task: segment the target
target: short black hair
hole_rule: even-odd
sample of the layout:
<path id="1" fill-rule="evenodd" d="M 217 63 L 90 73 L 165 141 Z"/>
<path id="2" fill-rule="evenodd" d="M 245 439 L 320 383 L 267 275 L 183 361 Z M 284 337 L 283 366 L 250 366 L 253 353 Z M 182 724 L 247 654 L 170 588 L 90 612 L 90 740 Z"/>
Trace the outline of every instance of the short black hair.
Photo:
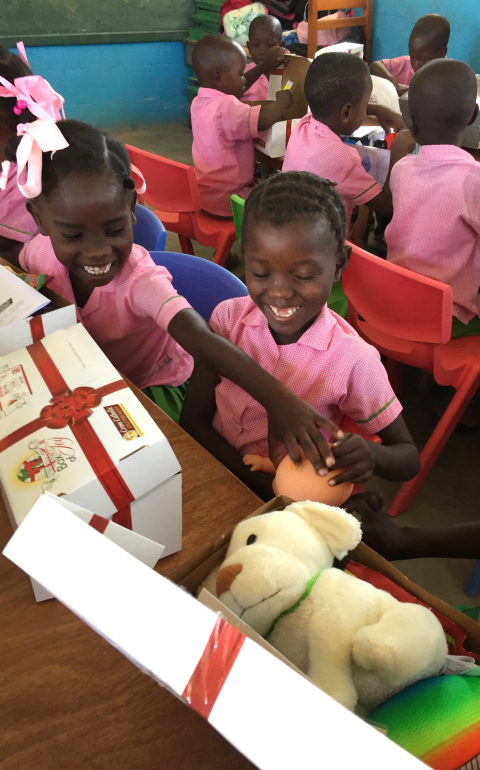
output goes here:
<path id="1" fill-rule="evenodd" d="M 28 65 L 18 56 L 9 51 L 5 46 L 0 45 L 0 76 L 12 84 L 18 78 L 32 76 L 32 72 Z M 36 118 L 26 108 L 21 115 L 16 115 L 13 110 L 17 103 L 16 97 L 0 97 L 0 110 L 8 115 L 9 120 L 13 130 L 18 123 L 30 122 Z"/>
<path id="2" fill-rule="evenodd" d="M 305 94 L 314 118 L 320 119 L 329 117 L 336 109 L 340 109 L 347 103 L 357 105 L 364 95 L 367 85 L 370 81 L 369 69 L 367 63 L 362 59 L 352 54 L 331 52 L 321 55 L 314 59 L 307 72 L 304 85 Z"/>
<path id="3" fill-rule="evenodd" d="M 260 14 L 254 18 L 250 24 L 249 29 L 249 38 L 252 31 L 254 32 L 256 28 L 261 28 L 263 27 L 268 28 L 271 30 L 275 37 L 279 37 L 281 42 L 282 36 L 282 29 L 281 24 L 278 18 L 269 14 Z"/>
<path id="4" fill-rule="evenodd" d="M 192 57 L 192 65 L 196 76 L 201 86 L 215 70 L 223 70 L 230 66 L 233 56 L 242 56 L 242 51 L 241 47 L 227 36 L 214 34 L 208 34 L 201 38 L 196 44 L 193 50 Z"/>
<path id="5" fill-rule="evenodd" d="M 425 15 L 418 20 L 413 28 L 410 36 L 410 40 L 421 38 L 427 48 L 434 52 L 439 51 L 448 46 L 450 31 L 450 25 L 448 21 L 445 17 L 438 14 L 431 13 Z"/>
<path id="6" fill-rule="evenodd" d="M 475 111 L 477 96 L 477 82 L 474 71 L 464 62 L 451 59 L 435 59 L 422 67 L 413 77 L 409 89 L 409 110 L 415 121 L 416 125 L 424 131 L 453 130 L 462 130 L 470 123 Z"/>
<path id="7" fill-rule="evenodd" d="M 69 145 L 67 148 L 52 153 L 44 151 L 42 161 L 42 195 L 47 197 L 59 187 L 62 179 L 71 174 L 81 174 L 109 172 L 115 175 L 123 186 L 132 191 L 136 185 L 130 175 L 130 164 L 127 151 L 123 145 L 105 132 L 89 124 L 74 120 L 60 120 L 57 125 Z M 22 137 L 13 136 L 8 142 L 5 153 L 7 160 L 15 161 L 17 147 Z"/>
<path id="8" fill-rule="evenodd" d="M 337 241 L 339 251 L 343 249 L 346 235 L 346 214 L 343 202 L 333 183 L 312 173 L 303 171 L 290 171 L 273 175 L 256 185 L 246 200 L 242 233 L 242 240 L 246 237 L 252 219 L 258 222 L 267 222 L 278 228 L 294 222 L 323 218 L 329 223 Z"/>

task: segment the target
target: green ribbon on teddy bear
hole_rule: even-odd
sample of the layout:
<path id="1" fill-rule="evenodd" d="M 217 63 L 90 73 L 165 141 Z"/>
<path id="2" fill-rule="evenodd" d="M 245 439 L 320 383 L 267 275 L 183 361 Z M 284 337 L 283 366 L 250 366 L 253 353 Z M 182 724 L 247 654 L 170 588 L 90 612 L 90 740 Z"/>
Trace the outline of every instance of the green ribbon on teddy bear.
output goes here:
<path id="1" fill-rule="evenodd" d="M 281 612 L 273 621 L 268 631 L 263 637 L 266 641 L 270 637 L 279 621 L 285 616 L 296 611 L 301 604 L 310 594 L 318 578 L 321 574 L 323 570 L 319 570 L 307 583 L 304 592 L 294 604 L 289 608 Z"/>

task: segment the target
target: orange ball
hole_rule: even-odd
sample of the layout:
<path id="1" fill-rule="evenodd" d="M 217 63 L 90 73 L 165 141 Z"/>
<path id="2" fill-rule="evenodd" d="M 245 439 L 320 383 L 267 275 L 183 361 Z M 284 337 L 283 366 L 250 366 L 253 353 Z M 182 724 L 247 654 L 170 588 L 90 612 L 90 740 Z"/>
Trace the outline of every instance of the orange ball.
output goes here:
<path id="1" fill-rule="evenodd" d="M 311 462 L 304 456 L 300 465 L 296 467 L 288 454 L 280 463 L 277 469 L 273 487 L 275 494 L 285 495 L 296 501 L 303 500 L 309 500 L 336 507 L 340 506 L 349 498 L 352 493 L 354 486 L 351 482 L 345 482 L 337 486 L 329 486 L 328 481 L 342 472 L 345 468 L 332 470 L 324 477 L 317 475 Z"/>

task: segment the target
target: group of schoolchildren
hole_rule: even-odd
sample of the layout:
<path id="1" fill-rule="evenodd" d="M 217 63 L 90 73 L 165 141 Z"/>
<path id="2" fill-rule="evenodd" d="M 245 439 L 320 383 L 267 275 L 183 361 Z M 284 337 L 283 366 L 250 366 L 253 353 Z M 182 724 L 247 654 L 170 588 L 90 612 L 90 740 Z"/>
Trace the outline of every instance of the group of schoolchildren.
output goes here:
<path id="1" fill-rule="evenodd" d="M 445 18 L 431 14 L 414 25 L 408 61 L 388 60 L 371 66 L 400 90 L 408 86 L 412 131 L 401 130 L 392 144 L 390 173 L 383 188 L 363 169 L 357 150 L 341 141 L 363 124 L 367 113 L 375 115 L 383 125 L 401 128 L 399 115 L 370 102 L 372 83 L 367 63 L 349 54 L 327 53 L 313 60 L 304 83 L 310 111 L 297 125 L 288 144 L 283 171 L 255 184 L 253 139 L 280 119 L 293 98 L 288 90 L 278 92 L 275 101 L 266 101 L 269 73 L 283 61 L 280 24 L 272 16 L 260 16 L 251 23 L 248 47 L 253 63 L 247 66 L 244 51 L 226 37 L 207 35 L 196 44 L 192 61 L 201 87 L 192 104 L 193 156 L 203 207 L 212 216 L 231 217 L 230 196 L 235 192 L 246 199 L 242 238 L 249 295 L 218 304 L 208 325 L 174 289 L 167 269 L 155 265 L 147 251 L 133 242 L 138 169 L 131 169 L 125 147 L 104 132 L 80 121 L 54 119 L 58 144 L 43 151 L 38 135 L 38 108 L 27 92 L 34 79 L 25 59 L 0 49 L 0 154 L 3 158 L 0 186 L 0 254 L 27 272 L 46 275 L 48 286 L 75 304 L 78 318 L 117 368 L 142 389 L 219 460 L 264 499 L 272 498 L 272 476 L 243 464 L 247 454 L 280 460 L 286 450 L 296 462 L 304 451 L 321 476 L 333 467 L 346 469 L 328 483 L 366 482 L 372 474 L 403 482 L 419 471 L 419 456 L 377 351 L 361 339 L 343 318 L 328 309 L 328 299 L 349 261 L 348 235 L 353 207 L 365 203 L 392 220 L 386 231 L 389 260 L 452 285 L 454 297 L 454 333 L 477 334 L 480 263 L 479 165 L 461 147 L 462 132 L 477 117 L 475 73 L 464 63 L 445 59 L 449 28 Z M 379 504 L 368 497 L 350 507 L 367 508 L 378 531 Z M 338 427 L 345 416 L 355 421 L 359 432 L 345 433 Z M 20 78 L 24 100 L 12 88 Z M 417 156 L 408 155 L 416 143 L 422 146 Z M 379 434 L 381 443 L 366 440 L 373 434 Z"/>

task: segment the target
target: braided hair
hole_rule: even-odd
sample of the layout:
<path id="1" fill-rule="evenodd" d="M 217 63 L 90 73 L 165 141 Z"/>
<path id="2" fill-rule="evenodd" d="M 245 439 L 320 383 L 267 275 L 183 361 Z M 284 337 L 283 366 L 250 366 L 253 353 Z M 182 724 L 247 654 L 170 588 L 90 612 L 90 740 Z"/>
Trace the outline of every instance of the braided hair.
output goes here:
<path id="1" fill-rule="evenodd" d="M 16 78 L 32 76 L 32 72 L 27 64 L 18 56 L 9 51 L 5 46 L 0 45 L 0 76 L 12 84 Z M 36 119 L 28 109 L 24 109 L 20 115 L 16 115 L 13 111 L 17 104 L 17 97 L 0 97 L 0 111 L 6 114 L 12 131 L 16 131 L 16 126 L 20 123 L 30 122 Z"/>
<path id="2" fill-rule="evenodd" d="M 335 184 L 312 173 L 303 171 L 290 171 L 276 174 L 261 182 L 253 189 L 246 200 L 242 233 L 242 241 L 247 235 L 253 221 L 258 222 L 267 222 L 275 227 L 280 228 L 289 223 L 323 218 L 328 222 L 337 241 L 339 251 L 343 250 L 346 233 L 346 214 L 343 202 L 335 188 Z"/>
<path id="3" fill-rule="evenodd" d="M 127 151 L 123 145 L 105 132 L 89 124 L 74 120 L 62 120 L 57 123 L 58 127 L 68 143 L 69 147 L 52 153 L 43 153 L 42 164 L 42 195 L 47 197 L 58 188 L 63 178 L 71 174 L 81 174 L 109 172 L 115 175 L 125 188 L 131 190 L 135 189 L 135 183 L 130 174 L 130 164 Z M 14 136 L 8 141 L 5 153 L 7 160 L 15 161 L 17 148 L 21 137 Z"/>

